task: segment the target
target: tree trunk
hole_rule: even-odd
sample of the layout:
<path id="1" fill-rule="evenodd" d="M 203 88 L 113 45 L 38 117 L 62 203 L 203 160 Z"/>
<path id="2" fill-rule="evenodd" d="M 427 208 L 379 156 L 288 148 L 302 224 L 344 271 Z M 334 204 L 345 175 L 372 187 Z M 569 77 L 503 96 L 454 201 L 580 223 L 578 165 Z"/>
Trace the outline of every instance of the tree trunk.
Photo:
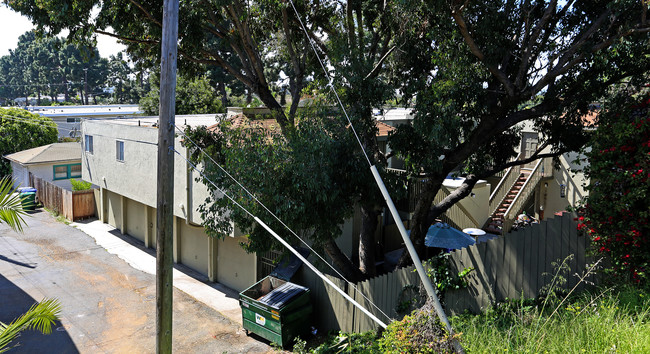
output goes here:
<path id="1" fill-rule="evenodd" d="M 247 90 L 246 104 L 250 104 L 252 101 L 252 90 L 248 89 L 250 90 Z"/>
<path id="2" fill-rule="evenodd" d="M 356 282 L 363 278 L 363 276 L 360 271 L 351 261 L 340 249 L 335 243 L 334 239 L 329 239 L 323 246 L 325 251 L 330 258 L 333 262 L 335 267 L 339 270 L 346 279 L 351 282 Z"/>
<path id="3" fill-rule="evenodd" d="M 462 199 L 469 195 L 479 178 L 474 175 L 468 175 L 463 183 L 440 202 L 432 207 L 426 207 L 431 205 L 444 180 L 444 175 L 440 175 L 433 178 L 428 178 L 430 182 L 425 185 L 425 189 L 418 200 L 412 221 L 412 227 L 410 237 L 419 256 L 423 256 L 425 249 L 424 241 L 428 229 L 437 218 Z M 398 267 L 402 267 L 412 263 L 409 253 L 405 252 L 400 259 L 398 263 Z"/>
<path id="4" fill-rule="evenodd" d="M 62 81 L 64 92 L 64 99 L 66 102 L 69 101 L 69 95 L 67 82 L 65 72 L 62 77 Z"/>
<path id="5" fill-rule="evenodd" d="M 286 104 L 286 89 L 282 89 L 282 91 L 280 93 L 280 105 L 285 106 Z"/>
<path id="6" fill-rule="evenodd" d="M 225 111 L 227 109 L 228 103 L 227 91 L 226 90 L 225 83 L 222 81 L 218 83 L 218 89 L 221 96 L 221 99 L 222 107 Z"/>
<path id="7" fill-rule="evenodd" d="M 376 270 L 375 265 L 376 261 L 375 248 L 376 244 L 375 239 L 375 232 L 376 234 L 379 212 L 372 206 L 366 206 L 362 205 L 361 208 L 362 220 L 362 224 L 359 241 L 359 270 L 367 277 L 372 277 L 376 275 Z"/>
<path id="8" fill-rule="evenodd" d="M 436 195 L 441 186 L 444 179 L 444 175 L 443 179 L 437 178 L 429 178 L 429 180 L 426 184 L 424 189 L 418 198 L 415 208 L 413 217 L 411 221 L 410 239 L 413 244 L 416 251 L 420 256 L 425 253 L 424 239 L 430 225 L 427 221 L 429 216 L 430 209 Z M 413 263 L 409 253 L 404 251 L 397 265 L 398 268 L 407 266 Z"/>
<path id="9" fill-rule="evenodd" d="M 41 94 L 40 85 L 37 90 L 37 106 L 40 106 L 41 104 Z"/>

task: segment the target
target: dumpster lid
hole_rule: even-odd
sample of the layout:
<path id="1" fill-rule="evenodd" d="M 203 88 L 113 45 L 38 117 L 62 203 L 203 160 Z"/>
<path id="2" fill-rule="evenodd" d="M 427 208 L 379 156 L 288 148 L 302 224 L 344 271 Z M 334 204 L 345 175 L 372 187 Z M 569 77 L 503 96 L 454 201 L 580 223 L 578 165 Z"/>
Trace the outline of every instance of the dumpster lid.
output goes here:
<path id="1" fill-rule="evenodd" d="M 286 305 L 295 297 L 307 291 L 307 288 L 299 285 L 287 282 L 258 299 L 259 302 L 279 310 Z"/>
<path id="2" fill-rule="evenodd" d="M 286 281 L 290 281 L 290 280 L 300 267 L 304 263 L 295 255 L 291 253 L 290 257 L 285 257 L 276 267 L 270 274 L 272 276 Z M 299 247 L 297 250 L 302 256 L 306 258 L 309 256 L 310 252 L 308 249 Z"/>

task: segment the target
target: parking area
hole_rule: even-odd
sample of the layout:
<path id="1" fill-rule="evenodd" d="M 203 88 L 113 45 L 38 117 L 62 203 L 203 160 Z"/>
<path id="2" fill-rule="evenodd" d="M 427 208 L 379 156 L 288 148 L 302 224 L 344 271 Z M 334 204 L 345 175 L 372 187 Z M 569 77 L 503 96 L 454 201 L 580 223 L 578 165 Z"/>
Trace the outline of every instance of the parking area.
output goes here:
<path id="1" fill-rule="evenodd" d="M 21 346 L 12 351 L 32 353 L 54 352 L 61 353 L 142 353 L 155 352 L 155 279 L 153 275 L 133 267 L 107 250 L 84 232 L 58 221 L 46 211 L 38 210 L 30 214 L 24 232 L 19 235 L 0 223 L 0 321 L 9 322 L 25 311 L 35 302 L 46 298 L 57 298 L 62 304 L 61 322 L 50 336 L 28 331 L 19 338 Z M 273 349 L 263 342 L 247 336 L 238 323 L 180 290 L 174 289 L 174 351 L 181 353 L 248 353 L 269 352 Z"/>

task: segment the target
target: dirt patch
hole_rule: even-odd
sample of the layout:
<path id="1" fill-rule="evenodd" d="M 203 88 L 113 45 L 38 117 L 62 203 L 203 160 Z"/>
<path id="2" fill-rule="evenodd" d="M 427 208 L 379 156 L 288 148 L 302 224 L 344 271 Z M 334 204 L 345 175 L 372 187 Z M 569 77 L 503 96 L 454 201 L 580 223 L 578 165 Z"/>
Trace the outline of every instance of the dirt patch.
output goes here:
<path id="1" fill-rule="evenodd" d="M 79 251 L 71 251 L 65 248 L 58 245 L 55 240 L 51 239 L 46 239 L 40 238 L 32 239 L 28 238 L 23 240 L 25 241 L 39 246 L 41 250 L 40 255 L 53 261 L 67 261 L 77 259 L 80 255 Z"/>
<path id="2" fill-rule="evenodd" d="M 100 345 L 101 348 L 110 352 L 131 353 L 140 352 L 146 352 L 152 343 L 142 343 L 141 339 L 145 334 L 144 338 L 151 337 L 148 332 L 152 332 L 150 328 L 145 328 L 145 325 L 150 321 L 146 311 L 135 311 L 130 305 L 128 308 L 119 300 L 110 297 L 106 302 L 106 328 L 102 333 L 102 337 L 106 339 Z"/>

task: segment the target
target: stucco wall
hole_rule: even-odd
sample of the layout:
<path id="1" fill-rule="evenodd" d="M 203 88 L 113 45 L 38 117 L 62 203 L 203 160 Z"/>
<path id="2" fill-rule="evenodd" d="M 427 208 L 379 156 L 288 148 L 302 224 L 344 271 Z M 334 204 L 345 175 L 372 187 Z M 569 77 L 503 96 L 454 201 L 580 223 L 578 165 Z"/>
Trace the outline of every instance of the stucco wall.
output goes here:
<path id="1" fill-rule="evenodd" d="M 84 121 L 82 125 L 83 135 L 93 135 L 93 154 L 82 151 L 82 176 L 85 180 L 151 207 L 156 207 L 157 171 L 157 151 L 158 129 L 153 127 L 137 126 L 121 124 L 108 121 Z M 174 148 L 180 152 L 183 157 L 174 153 L 174 196 L 173 211 L 174 215 L 184 218 L 195 224 L 202 224 L 198 208 L 204 201 L 207 196 L 207 187 L 199 182 L 194 182 L 199 172 L 189 171 L 190 166 L 184 159 L 187 151 L 180 145 L 180 137 L 177 137 Z M 118 140 L 124 142 L 124 161 L 117 161 L 116 156 L 116 144 Z"/>
<path id="2" fill-rule="evenodd" d="M 112 226 L 119 229 L 122 228 L 122 224 L 121 215 L 122 210 L 121 199 L 120 195 L 107 190 L 105 190 L 104 198 L 105 202 L 105 209 L 107 213 L 107 222 Z"/>
<path id="3" fill-rule="evenodd" d="M 11 161 L 12 172 L 12 176 L 14 179 L 14 188 L 29 186 L 29 173 L 31 173 L 35 176 L 44 180 L 50 182 L 67 190 L 71 190 L 71 186 L 69 179 L 53 180 L 54 176 L 54 165 L 62 165 L 80 163 L 79 159 L 71 161 L 64 161 L 55 163 L 31 164 L 24 166 L 13 161 Z"/>
<path id="4" fill-rule="evenodd" d="M 143 242 L 145 242 L 146 230 L 147 226 L 145 212 L 146 214 L 146 206 L 143 204 L 130 199 L 125 199 L 126 211 L 125 209 L 126 217 L 126 226 L 125 231 L 130 235 Z"/>
<path id="5" fill-rule="evenodd" d="M 186 224 L 183 219 L 178 219 L 180 235 L 180 263 L 184 264 L 197 271 L 205 275 L 208 275 L 209 257 L 209 250 L 208 237 L 204 232 L 202 227 L 191 226 Z"/>
<path id="6" fill-rule="evenodd" d="M 489 215 L 489 199 L 491 186 L 485 181 L 482 180 L 477 182 L 472 191 L 475 196 L 468 196 L 457 202 L 464 207 L 467 211 L 478 223 L 480 228 L 487 219 Z M 448 188 L 451 193 L 464 181 L 462 180 L 454 180 L 446 179 L 443 185 Z"/>
<path id="7" fill-rule="evenodd" d="M 23 168 L 21 165 L 15 162 L 11 161 L 10 163 L 12 170 L 13 186 L 14 188 L 25 187 L 29 186 L 29 182 L 28 178 L 27 169 Z"/>
<path id="8" fill-rule="evenodd" d="M 82 151 L 82 175 L 83 179 L 97 185 L 146 205 L 155 206 L 156 200 L 156 184 L 157 129 L 125 125 L 99 121 L 84 121 L 82 127 L 84 135 L 93 135 L 93 154 Z M 124 141 L 124 163 L 116 160 L 116 140 Z"/>
<path id="9" fill-rule="evenodd" d="M 227 237 L 219 241 L 217 247 L 217 281 L 237 291 L 241 291 L 254 284 L 256 280 L 256 272 L 257 262 L 256 255 L 247 253 L 239 246 L 239 242 L 246 241 L 245 237 Z"/>
<path id="10" fill-rule="evenodd" d="M 588 184 L 588 180 L 582 171 L 576 173 L 572 171 L 581 169 L 581 166 L 573 162 L 576 158 L 581 156 L 576 153 L 570 153 L 560 156 L 560 169 L 555 169 L 552 178 L 545 182 L 549 186 L 541 185 L 540 196 L 544 205 L 544 217 L 545 219 L 553 216 L 555 212 L 564 211 L 569 205 L 576 206 L 578 202 L 588 195 L 584 187 Z M 565 185 L 565 196 L 561 198 L 561 186 Z"/>

